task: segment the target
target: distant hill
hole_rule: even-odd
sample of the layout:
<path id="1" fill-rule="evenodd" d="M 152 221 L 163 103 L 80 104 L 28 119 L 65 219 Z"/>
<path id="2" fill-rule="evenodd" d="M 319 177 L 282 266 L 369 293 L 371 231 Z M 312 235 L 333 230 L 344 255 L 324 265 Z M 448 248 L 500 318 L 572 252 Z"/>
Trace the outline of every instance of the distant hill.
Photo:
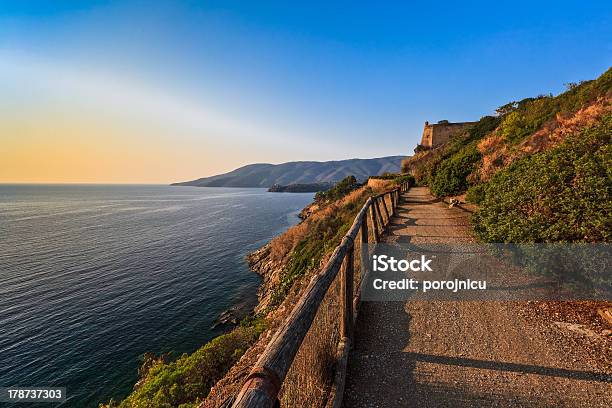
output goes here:
<path id="1" fill-rule="evenodd" d="M 263 187 L 268 188 L 276 184 L 281 185 L 316 183 L 327 182 L 337 182 L 349 175 L 354 175 L 359 181 L 365 181 L 370 175 L 377 175 L 387 172 L 400 172 L 401 161 L 407 156 L 390 156 L 381 158 L 365 159 L 353 159 L 321 162 L 311 161 L 302 161 L 279 164 L 253 164 L 244 166 L 227 173 L 185 182 L 175 183 L 171 185 L 209 187 Z"/>

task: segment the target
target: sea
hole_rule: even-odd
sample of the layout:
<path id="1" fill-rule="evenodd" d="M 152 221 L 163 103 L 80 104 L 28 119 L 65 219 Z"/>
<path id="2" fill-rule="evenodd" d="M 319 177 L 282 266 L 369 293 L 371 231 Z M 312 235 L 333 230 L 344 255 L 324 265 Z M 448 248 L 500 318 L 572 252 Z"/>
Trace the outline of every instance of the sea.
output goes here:
<path id="1" fill-rule="evenodd" d="M 194 351 L 211 339 L 230 328 L 218 322 L 219 316 L 229 309 L 242 316 L 256 305 L 259 276 L 249 270 L 245 256 L 299 221 L 297 213 L 313 199 L 313 193 L 269 193 L 263 189 L 217 188 L 153 185 L 12 185 L 0 185 L 0 387 L 66 387 L 67 400 L 62 407 L 97 407 L 99 403 L 127 396 L 138 378 L 138 370 L 144 353 L 168 354 L 171 359 Z"/>

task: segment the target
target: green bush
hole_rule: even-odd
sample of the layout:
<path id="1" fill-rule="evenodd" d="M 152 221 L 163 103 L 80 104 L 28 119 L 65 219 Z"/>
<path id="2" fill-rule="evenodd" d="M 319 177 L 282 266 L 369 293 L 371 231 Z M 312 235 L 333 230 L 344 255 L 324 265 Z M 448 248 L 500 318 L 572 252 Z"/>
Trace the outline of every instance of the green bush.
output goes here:
<path id="1" fill-rule="evenodd" d="M 468 186 L 467 177 L 474 169 L 481 157 L 475 145 L 472 143 L 439 164 L 431 178 L 430 184 L 430 188 L 433 194 L 437 196 L 445 196 L 458 194 L 466 190 Z"/>
<path id="2" fill-rule="evenodd" d="M 415 179 L 413 175 L 408 174 L 404 174 L 402 175 L 396 176 L 393 180 L 395 184 L 400 185 L 406 182 L 407 182 L 409 186 L 414 186 L 415 184 Z"/>
<path id="3" fill-rule="evenodd" d="M 412 186 L 414 183 L 414 176 L 410 174 L 387 173 L 383 173 L 382 175 L 374 176 L 370 176 L 369 179 L 376 180 L 390 180 L 399 185 L 400 183 L 409 182 Z"/>
<path id="4" fill-rule="evenodd" d="M 481 191 L 480 208 L 473 216 L 474 230 L 482 240 L 490 242 L 510 242 L 514 243 L 531 242 L 608 242 L 612 237 L 612 149 L 610 142 L 612 131 L 612 116 L 608 115 L 596 126 L 569 137 L 563 143 L 552 150 L 524 157 L 496 174 L 484 187 L 484 198 Z"/>
<path id="5" fill-rule="evenodd" d="M 353 175 L 346 177 L 338 183 L 333 187 L 327 191 L 321 191 L 316 193 L 315 197 L 315 201 L 319 203 L 335 201 L 345 196 L 354 190 L 361 186 L 361 185 Z"/>
<path id="6" fill-rule="evenodd" d="M 480 184 L 476 184 L 468 188 L 466 195 L 466 201 L 476 204 L 480 204 L 484 199 L 485 194 L 486 184 L 482 183 Z"/>

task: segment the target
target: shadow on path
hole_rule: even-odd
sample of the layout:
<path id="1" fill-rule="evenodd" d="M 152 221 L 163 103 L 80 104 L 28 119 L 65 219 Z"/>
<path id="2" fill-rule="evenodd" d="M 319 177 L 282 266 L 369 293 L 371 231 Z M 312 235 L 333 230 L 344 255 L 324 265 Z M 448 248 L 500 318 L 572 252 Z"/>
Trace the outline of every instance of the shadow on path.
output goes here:
<path id="1" fill-rule="evenodd" d="M 450 365 L 483 369 L 533 374 L 555 377 L 561 377 L 571 379 L 593 381 L 612 383 L 612 378 L 604 374 L 595 372 L 574 370 L 525 364 L 505 362 L 481 360 L 468 358 L 443 356 L 419 353 L 408 353 L 410 360 L 438 364 Z"/>

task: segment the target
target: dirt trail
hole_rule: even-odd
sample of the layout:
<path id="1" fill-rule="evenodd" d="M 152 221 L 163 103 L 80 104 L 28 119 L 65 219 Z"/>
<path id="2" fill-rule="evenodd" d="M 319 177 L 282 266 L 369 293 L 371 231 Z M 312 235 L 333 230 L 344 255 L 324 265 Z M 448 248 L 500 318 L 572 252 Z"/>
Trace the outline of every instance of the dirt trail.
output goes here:
<path id="1" fill-rule="evenodd" d="M 344 407 L 612 407 L 612 372 L 603 373 L 594 369 L 587 351 L 576 347 L 569 351 L 559 345 L 554 332 L 543 328 L 522 314 L 525 305 L 518 302 L 437 302 L 412 301 L 408 302 L 363 302 L 356 328 L 356 341 L 350 356 L 344 400 Z M 426 188 L 413 188 L 403 196 L 403 201 L 385 239 L 390 242 L 435 243 L 468 242 L 472 240 L 468 223 L 469 213 L 459 208 L 450 208 L 430 195 Z"/>

